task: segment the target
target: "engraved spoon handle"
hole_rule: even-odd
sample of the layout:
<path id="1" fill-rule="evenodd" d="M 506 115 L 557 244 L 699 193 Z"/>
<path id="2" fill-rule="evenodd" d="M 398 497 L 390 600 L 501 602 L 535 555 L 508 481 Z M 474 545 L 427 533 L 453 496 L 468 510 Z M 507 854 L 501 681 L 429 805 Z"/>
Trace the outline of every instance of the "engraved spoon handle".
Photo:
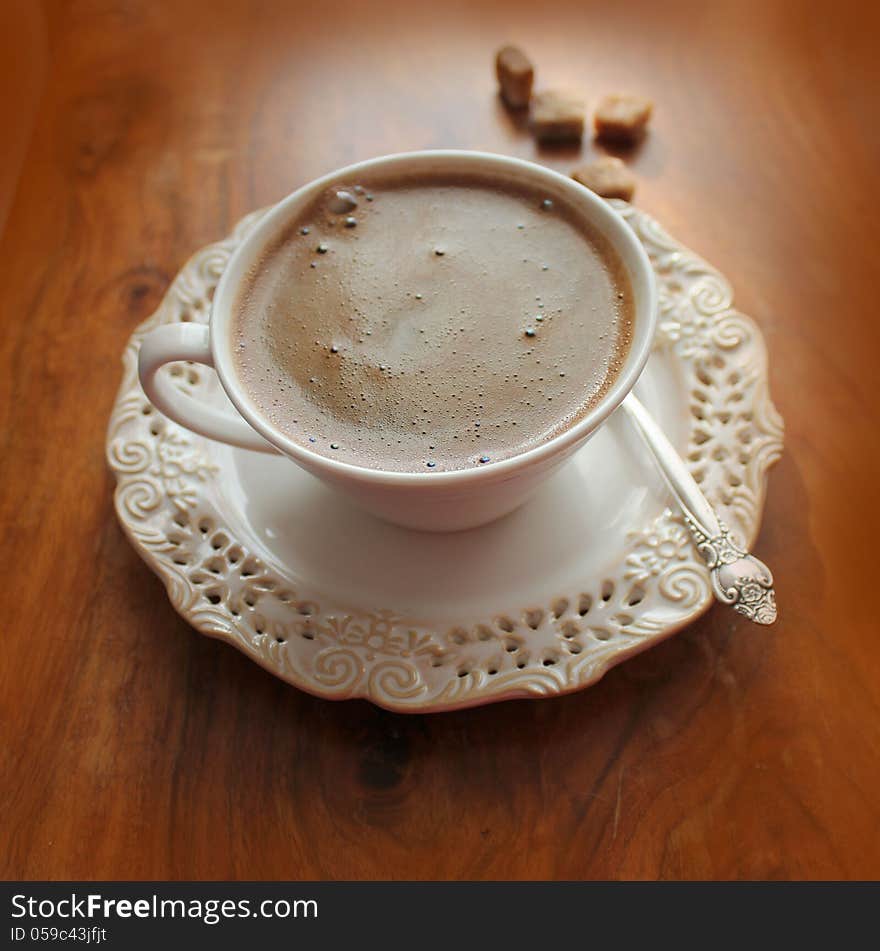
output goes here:
<path id="1" fill-rule="evenodd" d="M 698 550 L 706 561 L 715 597 L 757 624 L 772 624 L 777 616 L 773 578 L 766 565 L 732 540 L 727 526 L 720 520 L 687 468 L 685 464 L 660 427 L 634 394 L 630 392 L 621 405 L 646 444 L 656 464 L 680 507 Z"/>

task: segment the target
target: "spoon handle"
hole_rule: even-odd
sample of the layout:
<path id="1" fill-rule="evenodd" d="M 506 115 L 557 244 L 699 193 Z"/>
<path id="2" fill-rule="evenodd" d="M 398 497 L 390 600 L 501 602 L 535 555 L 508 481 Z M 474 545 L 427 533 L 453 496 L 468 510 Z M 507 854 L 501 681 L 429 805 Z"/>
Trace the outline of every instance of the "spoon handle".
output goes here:
<path id="1" fill-rule="evenodd" d="M 720 520 L 687 468 L 685 464 L 660 427 L 634 394 L 630 393 L 623 402 L 622 407 L 637 429 L 682 511 L 697 548 L 707 564 L 714 594 L 718 600 L 731 606 L 747 618 L 759 624 L 772 624 L 776 619 L 777 613 L 772 574 L 765 564 L 734 541 L 727 526 Z"/>

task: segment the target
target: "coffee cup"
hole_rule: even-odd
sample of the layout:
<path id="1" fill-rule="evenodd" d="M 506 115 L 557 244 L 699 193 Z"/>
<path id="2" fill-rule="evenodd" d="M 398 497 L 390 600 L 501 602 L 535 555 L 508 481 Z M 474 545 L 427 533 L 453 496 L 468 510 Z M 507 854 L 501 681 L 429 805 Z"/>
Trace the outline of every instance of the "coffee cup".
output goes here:
<path id="1" fill-rule="evenodd" d="M 284 456 L 380 518 L 415 530 L 450 531 L 477 527 L 513 511 L 596 432 L 632 389 L 647 361 L 655 329 L 657 305 L 654 274 L 644 249 L 622 217 L 604 200 L 569 178 L 534 163 L 500 155 L 468 151 L 435 150 L 387 156 L 366 161 L 332 173 L 302 187 L 276 205 L 248 233 L 232 255 L 215 292 L 209 324 L 179 323 L 156 327 L 142 341 L 139 356 L 139 379 L 148 398 L 165 416 L 196 433 L 242 449 Z M 277 242 L 302 209 L 333 185 L 375 175 L 409 177 L 441 172 L 450 175 L 475 173 L 540 189 L 544 195 L 562 200 L 613 247 L 626 271 L 633 297 L 632 341 L 616 377 L 603 395 L 582 417 L 537 446 L 486 466 L 433 472 L 384 471 L 370 465 L 334 459 L 294 441 L 263 413 L 243 384 L 234 359 L 232 324 L 241 287 L 267 249 Z M 235 412 L 204 404 L 177 389 L 160 368 L 174 361 L 192 361 L 214 368 Z"/>

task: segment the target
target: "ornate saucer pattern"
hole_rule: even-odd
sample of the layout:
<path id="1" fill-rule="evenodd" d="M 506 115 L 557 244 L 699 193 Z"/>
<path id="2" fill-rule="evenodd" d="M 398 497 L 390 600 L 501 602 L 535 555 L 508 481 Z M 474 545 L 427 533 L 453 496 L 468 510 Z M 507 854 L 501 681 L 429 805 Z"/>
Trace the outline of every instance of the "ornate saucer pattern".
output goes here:
<path id="1" fill-rule="evenodd" d="M 709 576 L 680 516 L 667 509 L 647 524 L 633 525 L 613 570 L 582 579 L 576 590 L 561 590 L 544 603 L 501 603 L 489 614 L 452 625 L 418 619 L 395 606 L 338 604 L 263 551 L 237 524 L 221 491 L 225 455 L 214 444 L 167 421 L 147 401 L 137 380 L 137 352 L 143 335 L 157 325 L 177 321 L 208 322 L 212 295 L 232 251 L 264 211 L 244 217 L 229 237 L 196 253 L 177 276 L 157 311 L 134 331 L 123 355 L 123 379 L 107 430 L 107 458 L 117 480 L 114 506 L 131 543 L 164 583 L 174 608 L 201 633 L 223 639 L 284 680 L 311 693 L 333 699 L 360 697 L 397 712 L 424 712 L 454 709 L 511 698 L 550 696 L 582 688 L 598 680 L 611 666 L 663 639 L 699 616 L 713 602 Z M 655 351 L 676 365 L 688 428 L 686 460 L 705 494 L 738 539 L 751 545 L 759 529 L 767 470 L 781 455 L 783 426 L 768 393 L 766 346 L 754 321 L 733 309 L 730 284 L 714 269 L 674 240 L 647 214 L 622 202 L 613 202 L 647 249 L 659 281 L 660 317 Z M 212 397 L 221 388 L 211 371 L 183 362 L 168 368 L 180 388 L 196 396 Z"/>

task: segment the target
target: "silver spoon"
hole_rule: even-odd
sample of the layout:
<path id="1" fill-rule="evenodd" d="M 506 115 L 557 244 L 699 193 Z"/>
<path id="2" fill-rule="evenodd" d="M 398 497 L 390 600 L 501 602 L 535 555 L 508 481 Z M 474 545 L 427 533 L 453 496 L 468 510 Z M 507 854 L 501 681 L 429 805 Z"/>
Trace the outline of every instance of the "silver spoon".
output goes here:
<path id="1" fill-rule="evenodd" d="M 654 419 L 637 398 L 630 392 L 621 405 L 640 434 L 682 511 L 697 548 L 707 564 L 715 597 L 755 623 L 769 625 L 776 621 L 777 613 L 772 574 L 765 564 L 742 548 L 731 539 L 728 527 L 720 520 L 689 472 L 685 464 Z"/>

